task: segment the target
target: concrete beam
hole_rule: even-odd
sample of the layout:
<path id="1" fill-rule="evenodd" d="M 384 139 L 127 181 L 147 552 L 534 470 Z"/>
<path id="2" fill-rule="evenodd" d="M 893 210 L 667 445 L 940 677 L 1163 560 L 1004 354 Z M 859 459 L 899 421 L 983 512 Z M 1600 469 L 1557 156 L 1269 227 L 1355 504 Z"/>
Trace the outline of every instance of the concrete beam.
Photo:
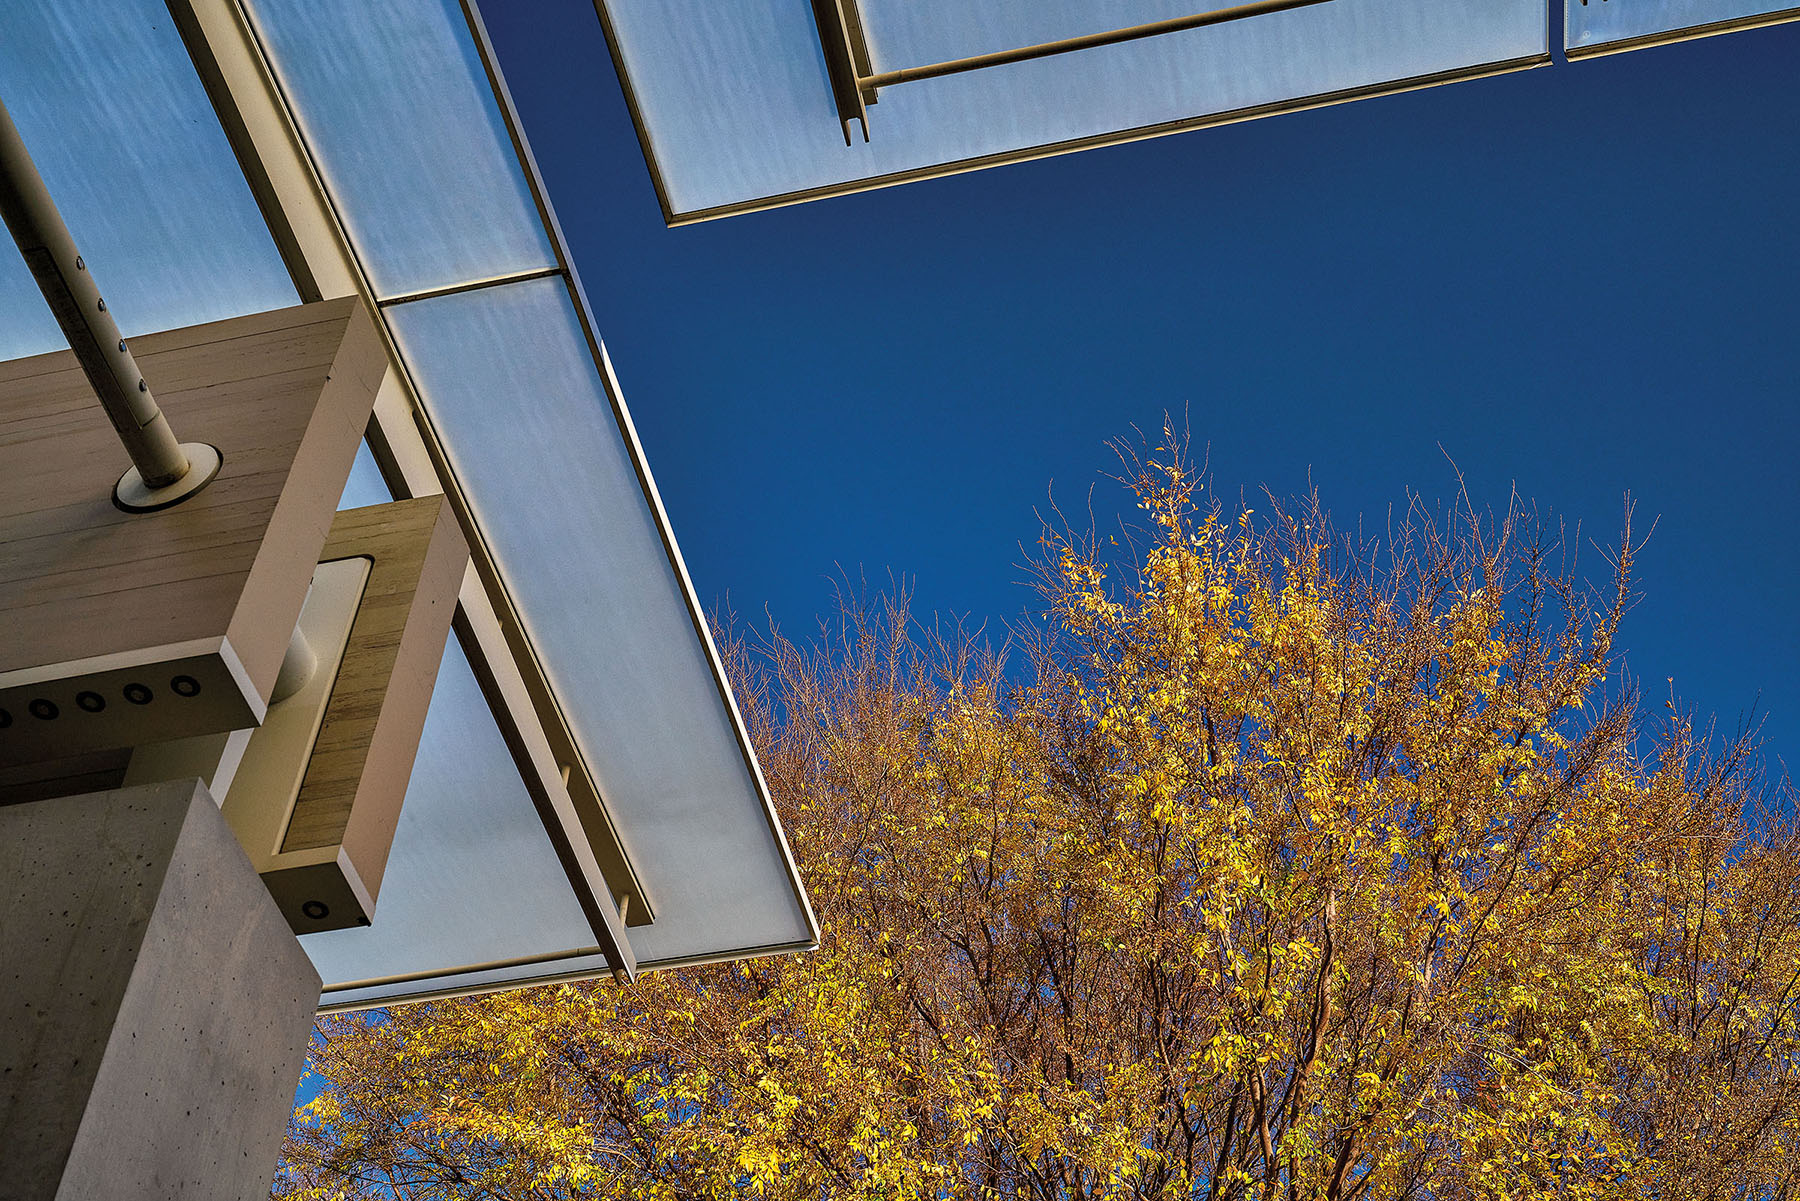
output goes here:
<path id="1" fill-rule="evenodd" d="M 0 807 L 0 1143 L 6 1162 L 0 1192 L 9 1201 L 183 1198 L 189 1201 L 235 1201 L 267 1195 L 311 1031 L 321 981 L 203 785 L 189 780 Z"/>

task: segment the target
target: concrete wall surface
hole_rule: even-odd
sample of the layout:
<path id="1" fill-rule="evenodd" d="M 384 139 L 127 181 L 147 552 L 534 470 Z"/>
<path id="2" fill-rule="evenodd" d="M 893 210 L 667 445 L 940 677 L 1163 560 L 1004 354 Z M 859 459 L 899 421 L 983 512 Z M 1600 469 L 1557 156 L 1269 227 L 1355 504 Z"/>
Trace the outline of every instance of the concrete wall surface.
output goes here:
<path id="1" fill-rule="evenodd" d="M 320 980 L 203 785 L 189 780 L 0 807 L 0 1201 L 106 1201 L 113 1198 L 266 1199 L 318 999 Z"/>

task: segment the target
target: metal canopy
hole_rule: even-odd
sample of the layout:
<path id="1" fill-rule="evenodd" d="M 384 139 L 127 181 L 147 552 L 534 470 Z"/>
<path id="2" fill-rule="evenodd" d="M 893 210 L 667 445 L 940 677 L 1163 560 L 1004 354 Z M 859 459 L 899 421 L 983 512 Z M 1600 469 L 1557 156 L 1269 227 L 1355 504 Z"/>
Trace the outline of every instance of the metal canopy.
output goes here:
<path id="1" fill-rule="evenodd" d="M 0 9 L 0 81 L 77 240 L 100 263 L 127 335 L 355 292 L 377 305 L 395 366 L 343 504 L 447 491 L 475 549 L 373 925 L 302 940 L 326 980 L 323 1007 L 338 1008 L 631 969 L 601 952 L 609 938 L 627 938 L 635 965 L 646 968 L 810 947 L 818 934 L 635 435 L 473 7 L 442 0 L 401 0 L 375 7 L 349 0 L 107 0 L 75 10 L 43 0 Z M 21 263 L 0 257 L 0 357 L 56 349 L 60 338 Z"/>
<path id="2" fill-rule="evenodd" d="M 1549 63 L 1545 0 L 1339 0 L 951 74 L 909 78 L 908 69 L 967 60 L 1011 57 L 1026 48 L 1090 38 L 1101 31 L 1195 18 L 1193 0 L 873 0 L 798 5 L 788 0 L 596 0 L 668 222 L 678 224 L 992 165 Z M 906 88 L 883 92 L 871 140 L 846 147 L 840 118 L 855 116 L 895 71 L 908 80 Z M 821 18 L 831 33 L 829 55 L 819 33 Z"/>
<path id="3" fill-rule="evenodd" d="M 609 365 L 473 6 L 446 0 L 410 0 L 374 7 L 352 0 L 256 0 L 245 5 L 247 24 L 392 338 L 436 466 L 479 543 L 511 649 L 539 688 L 534 716 L 554 727 L 560 766 L 592 793 L 579 830 L 619 902 L 641 968 L 811 946 L 817 931 Z M 473 938 L 413 971 L 379 949 L 382 941 L 409 948 L 441 934 L 441 909 L 420 907 L 416 939 L 400 921 L 339 939 L 366 945 L 335 972 L 328 1000 L 343 1003 L 605 971 L 599 939 L 562 927 L 548 906 L 518 908 L 483 945 Z M 459 839 L 467 824 L 449 820 L 438 827 Z"/>

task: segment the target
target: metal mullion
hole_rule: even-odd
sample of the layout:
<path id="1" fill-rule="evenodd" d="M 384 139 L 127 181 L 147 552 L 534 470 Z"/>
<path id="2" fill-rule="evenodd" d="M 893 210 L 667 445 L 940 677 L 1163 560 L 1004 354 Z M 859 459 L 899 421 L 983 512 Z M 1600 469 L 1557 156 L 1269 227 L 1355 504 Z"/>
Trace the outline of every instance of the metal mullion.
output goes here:
<path id="1" fill-rule="evenodd" d="M 944 62 L 859 75 L 855 81 L 860 88 L 873 90 L 906 82 L 940 77 L 1106 46 L 1221 24 L 1323 3 L 1329 0 L 1255 0 L 1235 7 L 1007 50 L 987 53 Z"/>
<path id="2" fill-rule="evenodd" d="M 477 996 L 543 985 L 587 982 L 605 978 L 609 973 L 604 969 L 596 970 L 583 968 L 532 976 L 515 977 L 479 983 L 450 983 L 438 988 L 409 993 L 399 993 L 350 1001 L 331 1001 L 331 995 L 345 990 L 333 989 L 322 996 L 318 1012 L 326 1015 L 382 1008 L 387 1006 Z"/>
<path id="3" fill-rule="evenodd" d="M 604 947 L 590 946 L 457 966 L 443 971 L 428 970 L 374 977 L 331 985 L 330 992 L 342 993 L 479 973 L 605 954 Z"/>
<path id="4" fill-rule="evenodd" d="M 497 287 L 563 275 L 565 271 L 560 265 L 538 268 L 473 279 L 436 287 L 382 297 L 375 302 L 383 308 L 452 296 Z"/>
<path id="5" fill-rule="evenodd" d="M 603 948 L 591 947 L 470 965 L 445 972 L 413 973 L 368 979 L 330 988 L 318 1010 L 325 1014 L 365 1010 L 398 1003 L 410 1003 L 504 991 L 524 986 L 591 981 L 608 976 L 608 971 L 584 969 L 514 977 L 499 981 L 457 985 L 411 993 L 403 992 L 351 1001 L 332 1002 L 331 995 L 443 977 L 446 981 L 458 976 L 561 961 L 603 953 Z M 780 943 L 730 949 L 719 953 L 678 957 L 644 962 L 640 967 L 645 971 L 674 970 L 817 950 L 817 943 Z"/>

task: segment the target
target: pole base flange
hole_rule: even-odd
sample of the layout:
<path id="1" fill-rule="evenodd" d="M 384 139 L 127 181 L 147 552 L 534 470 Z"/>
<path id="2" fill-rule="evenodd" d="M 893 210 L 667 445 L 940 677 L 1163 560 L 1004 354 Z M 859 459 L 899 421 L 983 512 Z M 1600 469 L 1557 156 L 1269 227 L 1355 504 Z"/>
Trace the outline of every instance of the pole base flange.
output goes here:
<path id="1" fill-rule="evenodd" d="M 121 510 L 133 513 L 146 513 L 168 508 L 197 493 L 214 479 L 222 466 L 222 455 L 216 447 L 202 443 L 184 443 L 179 447 L 188 460 L 190 468 L 178 481 L 160 488 L 148 488 L 136 466 L 129 468 L 120 478 L 113 491 L 113 502 Z"/>

